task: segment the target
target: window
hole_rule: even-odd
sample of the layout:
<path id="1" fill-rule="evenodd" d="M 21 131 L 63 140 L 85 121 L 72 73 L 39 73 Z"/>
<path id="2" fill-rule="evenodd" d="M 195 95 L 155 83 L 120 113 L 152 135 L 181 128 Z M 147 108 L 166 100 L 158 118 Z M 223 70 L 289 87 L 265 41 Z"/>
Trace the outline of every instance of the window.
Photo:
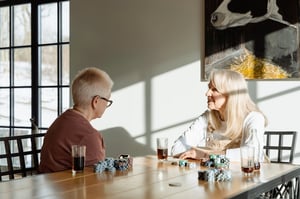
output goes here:
<path id="1" fill-rule="evenodd" d="M 69 0 L 37 0 L 33 1 L 27 0 L 1 0 L 0 3 L 0 101 L 0 136 L 8 136 L 33 133 L 36 124 L 39 129 L 46 130 L 57 116 L 69 107 L 69 73 L 70 69 L 69 58 Z M 35 125 L 30 122 L 33 121 Z"/>

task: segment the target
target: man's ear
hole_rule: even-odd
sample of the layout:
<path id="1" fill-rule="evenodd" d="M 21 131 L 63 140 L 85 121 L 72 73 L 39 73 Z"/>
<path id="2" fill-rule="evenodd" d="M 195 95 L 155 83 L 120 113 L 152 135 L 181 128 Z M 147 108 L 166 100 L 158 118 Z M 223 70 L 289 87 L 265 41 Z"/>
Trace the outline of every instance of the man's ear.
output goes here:
<path id="1" fill-rule="evenodd" d="M 91 101 L 91 105 L 93 109 L 94 109 L 97 103 L 99 103 L 99 97 L 98 96 L 94 96 Z"/>

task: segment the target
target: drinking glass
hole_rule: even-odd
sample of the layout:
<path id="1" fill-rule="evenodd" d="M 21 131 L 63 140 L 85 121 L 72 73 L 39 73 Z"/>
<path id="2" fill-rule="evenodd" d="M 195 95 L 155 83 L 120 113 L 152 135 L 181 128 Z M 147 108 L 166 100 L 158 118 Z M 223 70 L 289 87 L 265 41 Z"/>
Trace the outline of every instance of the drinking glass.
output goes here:
<path id="1" fill-rule="evenodd" d="M 167 160 L 168 156 L 168 138 L 157 138 L 157 158 L 160 160 Z"/>
<path id="2" fill-rule="evenodd" d="M 82 145 L 72 145 L 72 173 L 75 174 L 78 172 L 83 172 L 85 164 L 86 146 Z"/>
<path id="3" fill-rule="evenodd" d="M 254 157 L 255 149 L 252 147 L 245 146 L 241 146 L 241 169 L 245 176 L 246 175 L 251 175 L 254 170 Z"/>

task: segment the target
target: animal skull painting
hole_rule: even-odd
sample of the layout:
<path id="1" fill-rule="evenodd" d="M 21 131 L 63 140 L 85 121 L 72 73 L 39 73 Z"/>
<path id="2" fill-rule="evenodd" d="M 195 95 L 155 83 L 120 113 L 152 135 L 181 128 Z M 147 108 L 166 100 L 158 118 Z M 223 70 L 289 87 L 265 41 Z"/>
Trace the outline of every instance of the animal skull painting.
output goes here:
<path id="1" fill-rule="evenodd" d="M 211 23 L 215 28 L 220 30 L 232 27 L 242 26 L 251 23 L 257 23 L 268 19 L 276 21 L 283 24 L 290 25 L 289 22 L 283 20 L 282 15 L 278 11 L 279 9 L 276 3 L 276 0 L 224 0 L 215 11 L 211 15 Z"/>

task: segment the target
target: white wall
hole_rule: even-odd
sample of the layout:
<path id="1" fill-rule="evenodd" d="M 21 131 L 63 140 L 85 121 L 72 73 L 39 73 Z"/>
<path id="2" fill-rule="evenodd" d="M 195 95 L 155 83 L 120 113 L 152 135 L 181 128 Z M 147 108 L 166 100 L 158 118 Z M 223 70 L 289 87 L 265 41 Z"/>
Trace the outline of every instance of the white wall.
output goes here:
<path id="1" fill-rule="evenodd" d="M 192 121 L 196 117 L 206 109 L 206 99 L 204 95 L 207 88 L 207 82 L 200 82 L 201 66 L 201 50 L 203 34 L 202 23 L 202 0 L 196 0 L 108 0 L 84 0 L 71 0 L 71 77 L 82 68 L 90 66 L 96 66 L 105 70 L 110 74 L 115 83 L 112 95 L 114 102 L 101 119 L 94 120 L 92 124 L 103 133 L 107 147 L 107 154 L 112 157 L 122 153 L 130 153 L 134 155 L 140 155 L 154 153 L 155 145 L 155 138 L 159 136 L 168 136 L 171 144 Z M 251 95 L 258 105 L 265 113 L 270 121 L 267 130 L 295 130 L 300 132 L 300 122 L 299 118 L 300 108 L 299 102 L 300 96 L 300 81 L 248 81 Z M 297 147 L 295 164 L 300 162 L 300 146 Z"/>

